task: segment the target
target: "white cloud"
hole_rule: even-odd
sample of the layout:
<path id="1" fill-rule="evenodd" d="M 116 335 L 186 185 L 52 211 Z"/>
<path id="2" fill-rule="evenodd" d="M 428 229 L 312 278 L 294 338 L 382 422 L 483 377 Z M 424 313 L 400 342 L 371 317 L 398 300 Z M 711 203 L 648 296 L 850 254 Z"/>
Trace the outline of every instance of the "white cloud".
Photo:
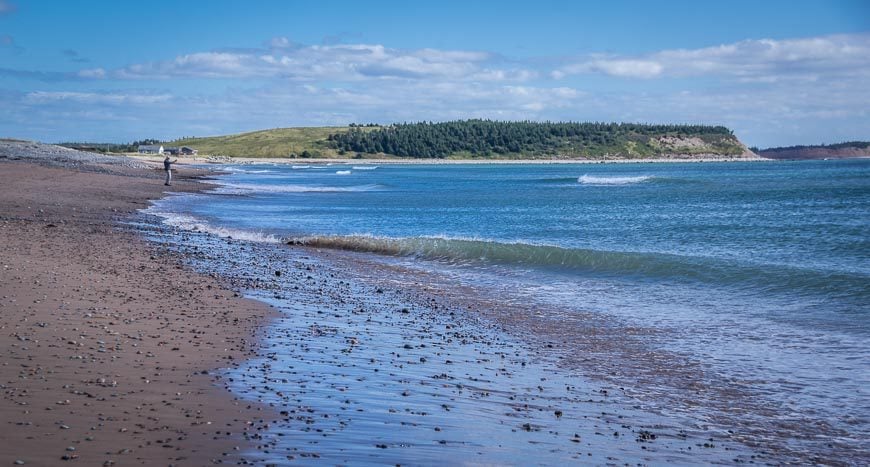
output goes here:
<path id="1" fill-rule="evenodd" d="M 173 96 L 166 94 L 130 94 L 108 93 L 53 91 L 37 91 L 27 93 L 24 98 L 24 101 L 29 104 L 43 104 L 57 102 L 72 102 L 84 104 L 135 105 L 147 105 L 169 101 Z"/>
<path id="2" fill-rule="evenodd" d="M 413 50 L 396 49 L 374 44 L 298 45 L 284 37 L 275 37 L 265 49 L 199 52 L 178 56 L 170 60 L 140 63 L 98 74 L 79 73 L 80 77 L 128 79 L 170 79 L 177 78 L 200 79 L 288 79 L 300 81 L 360 81 L 376 79 L 449 80 L 523 83 L 541 78 L 541 65 L 532 62 L 513 63 L 485 52 L 425 48 Z M 664 50 L 640 56 L 594 54 L 550 71 L 546 75 L 558 81 L 574 75 L 599 74 L 622 78 L 655 79 L 705 76 L 734 79 L 746 83 L 772 83 L 787 80 L 818 80 L 821 76 L 870 75 L 870 33 L 782 40 L 748 40 L 705 48 Z"/>
<path id="3" fill-rule="evenodd" d="M 274 37 L 268 43 L 270 48 L 278 48 L 276 49 L 284 48 L 288 48 L 294 45 L 288 38 L 284 37 Z"/>
<path id="4" fill-rule="evenodd" d="M 200 52 L 182 55 L 170 60 L 135 64 L 108 72 L 110 76 L 120 79 L 219 78 L 239 79 L 258 78 L 266 79 L 283 78 L 303 81 L 324 80 L 349 81 L 375 79 L 452 79 L 474 81 L 524 81 L 538 77 L 536 72 L 514 66 L 503 66 L 494 55 L 481 52 L 430 49 L 403 50 L 368 44 L 347 44 L 300 46 L 283 37 L 270 39 L 268 49 L 257 50 Z"/>
<path id="5" fill-rule="evenodd" d="M 258 71 L 249 65 L 253 57 L 242 53 L 220 52 L 205 52 L 180 56 L 170 61 L 135 64 L 113 72 L 111 77 L 123 79 L 163 79 L 183 77 L 210 78 L 222 78 L 227 77 L 244 78 L 256 76 Z"/>
<path id="6" fill-rule="evenodd" d="M 648 60 L 596 60 L 589 64 L 590 71 L 599 71 L 613 76 L 637 78 L 652 78 L 658 76 L 662 73 L 664 67 L 659 62 Z"/>
<path id="7" fill-rule="evenodd" d="M 78 76 L 82 78 L 91 79 L 101 79 L 105 78 L 106 74 L 105 70 L 101 68 L 97 68 L 93 69 L 87 69 L 78 71 Z"/>
<path id="8" fill-rule="evenodd" d="M 601 73 L 612 76 L 634 78 L 709 76 L 731 76 L 753 81 L 773 81 L 798 77 L 810 79 L 821 74 L 843 75 L 857 73 L 866 76 L 870 75 L 870 33 L 781 40 L 764 39 L 758 40 L 748 40 L 706 48 L 665 50 L 638 57 L 601 56 L 584 59 L 557 69 L 550 75 L 559 80 L 571 75 L 589 73 Z"/>

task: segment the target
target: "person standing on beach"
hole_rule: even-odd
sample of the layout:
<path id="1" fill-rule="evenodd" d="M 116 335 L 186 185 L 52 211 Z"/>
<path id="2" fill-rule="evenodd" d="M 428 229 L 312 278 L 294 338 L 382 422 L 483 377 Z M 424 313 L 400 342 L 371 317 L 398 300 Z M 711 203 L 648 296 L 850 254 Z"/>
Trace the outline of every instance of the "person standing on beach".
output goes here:
<path id="1" fill-rule="evenodd" d="M 171 170 L 171 164 L 176 163 L 177 159 L 174 161 L 170 161 L 168 154 L 163 162 L 164 164 L 164 169 L 166 173 L 165 186 L 171 186 L 171 177 L 172 179 Z"/>

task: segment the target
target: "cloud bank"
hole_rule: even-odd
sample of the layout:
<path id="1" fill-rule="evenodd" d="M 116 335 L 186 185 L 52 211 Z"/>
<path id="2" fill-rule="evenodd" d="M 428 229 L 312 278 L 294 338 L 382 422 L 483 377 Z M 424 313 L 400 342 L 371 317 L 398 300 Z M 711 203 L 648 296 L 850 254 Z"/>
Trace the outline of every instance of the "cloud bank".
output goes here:
<path id="1" fill-rule="evenodd" d="M 843 76 L 855 73 L 867 76 L 870 53 L 870 35 L 835 35 L 822 37 L 782 40 L 749 40 L 707 48 L 666 50 L 640 57 L 596 56 L 577 61 L 553 71 L 552 76 L 559 79 L 572 75 L 592 73 L 601 73 L 615 77 L 648 79 L 653 78 L 706 76 L 728 76 L 750 81 L 779 81 L 787 79 L 817 79 L 823 76 Z"/>
<path id="2" fill-rule="evenodd" d="M 376 44 L 341 44 L 303 45 L 284 37 L 269 38 L 261 48 L 208 50 L 113 68 L 97 66 L 70 72 L 29 71 L 0 68 L 0 77 L 33 82 L 27 91 L 0 93 L 0 106 L 15 110 L 0 113 L 0 130 L 23 120 L 37 138 L 51 122 L 71 133 L 59 139 L 77 139 L 124 140 L 227 133 L 282 126 L 342 125 L 353 122 L 391 122 L 469 118 L 665 122 L 724 124 L 734 129 L 747 143 L 765 146 L 866 138 L 870 122 L 870 33 L 776 40 L 756 39 L 701 48 L 662 50 L 643 55 L 593 54 L 573 57 L 512 59 L 482 51 L 392 48 Z M 69 61 L 84 60 L 77 52 L 70 49 L 61 52 Z M 107 121 L 112 121 L 113 134 L 106 134 Z"/>
<path id="3" fill-rule="evenodd" d="M 355 81 L 371 79 L 451 79 L 497 81 L 530 79 L 536 74 L 528 69 L 502 67 L 495 56 L 483 52 L 428 49 L 406 50 L 388 48 L 382 45 L 359 44 L 351 45 L 321 45 L 301 46 L 284 37 L 270 39 L 268 48 L 260 50 L 235 50 L 200 52 L 178 56 L 171 60 L 134 64 L 111 72 L 110 76 L 117 79 L 165 79 L 180 78 L 263 79 L 278 78 L 302 81 L 330 80 L 335 81 Z"/>

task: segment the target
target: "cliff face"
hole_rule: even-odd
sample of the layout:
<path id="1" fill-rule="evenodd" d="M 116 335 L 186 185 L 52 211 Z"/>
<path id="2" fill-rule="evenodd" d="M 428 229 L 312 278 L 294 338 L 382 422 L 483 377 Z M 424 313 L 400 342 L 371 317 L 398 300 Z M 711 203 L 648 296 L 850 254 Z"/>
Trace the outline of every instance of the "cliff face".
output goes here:
<path id="1" fill-rule="evenodd" d="M 651 138 L 649 144 L 657 151 L 652 157 L 691 159 L 695 158 L 748 159 L 755 159 L 759 157 L 733 135 L 705 138 L 684 136 L 680 137 L 664 136 L 657 138 Z"/>
<path id="2" fill-rule="evenodd" d="M 865 158 L 870 156 L 870 144 L 865 145 L 835 146 L 807 146 L 783 148 L 776 148 L 761 150 L 757 153 L 762 157 L 783 160 L 801 160 L 834 159 Z"/>

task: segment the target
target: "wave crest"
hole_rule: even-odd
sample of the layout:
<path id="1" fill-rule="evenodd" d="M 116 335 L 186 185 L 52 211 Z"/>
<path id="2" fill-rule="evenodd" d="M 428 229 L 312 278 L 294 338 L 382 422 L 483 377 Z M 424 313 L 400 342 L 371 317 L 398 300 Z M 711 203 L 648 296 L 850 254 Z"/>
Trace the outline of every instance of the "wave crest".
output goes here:
<path id="1" fill-rule="evenodd" d="M 161 211 L 153 206 L 143 210 L 144 213 L 154 215 L 163 218 L 163 224 L 173 227 L 188 231 L 208 233 L 224 238 L 229 238 L 254 242 L 278 244 L 284 242 L 284 239 L 275 236 L 271 234 L 255 231 L 229 228 L 215 226 L 204 220 L 188 215 Z"/>
<path id="2" fill-rule="evenodd" d="M 642 183 L 653 179 L 655 177 L 649 175 L 639 176 L 597 176 L 583 175 L 577 179 L 578 183 L 589 185 L 626 185 Z"/>
<path id="3" fill-rule="evenodd" d="M 686 281 L 773 292 L 780 291 L 809 290 L 826 294 L 830 297 L 867 297 L 870 293 L 870 284 L 864 276 L 858 278 L 830 271 L 823 271 L 780 265 L 740 265 L 726 259 L 647 252 L 624 252 L 562 247 L 544 244 L 444 237 L 418 237 L 396 238 L 361 235 L 342 236 L 315 236 L 292 239 L 287 242 L 291 244 L 404 257 L 416 257 L 455 264 L 492 263 L 569 272 L 573 274 L 591 274 L 618 277 L 634 277 L 651 280 Z"/>

